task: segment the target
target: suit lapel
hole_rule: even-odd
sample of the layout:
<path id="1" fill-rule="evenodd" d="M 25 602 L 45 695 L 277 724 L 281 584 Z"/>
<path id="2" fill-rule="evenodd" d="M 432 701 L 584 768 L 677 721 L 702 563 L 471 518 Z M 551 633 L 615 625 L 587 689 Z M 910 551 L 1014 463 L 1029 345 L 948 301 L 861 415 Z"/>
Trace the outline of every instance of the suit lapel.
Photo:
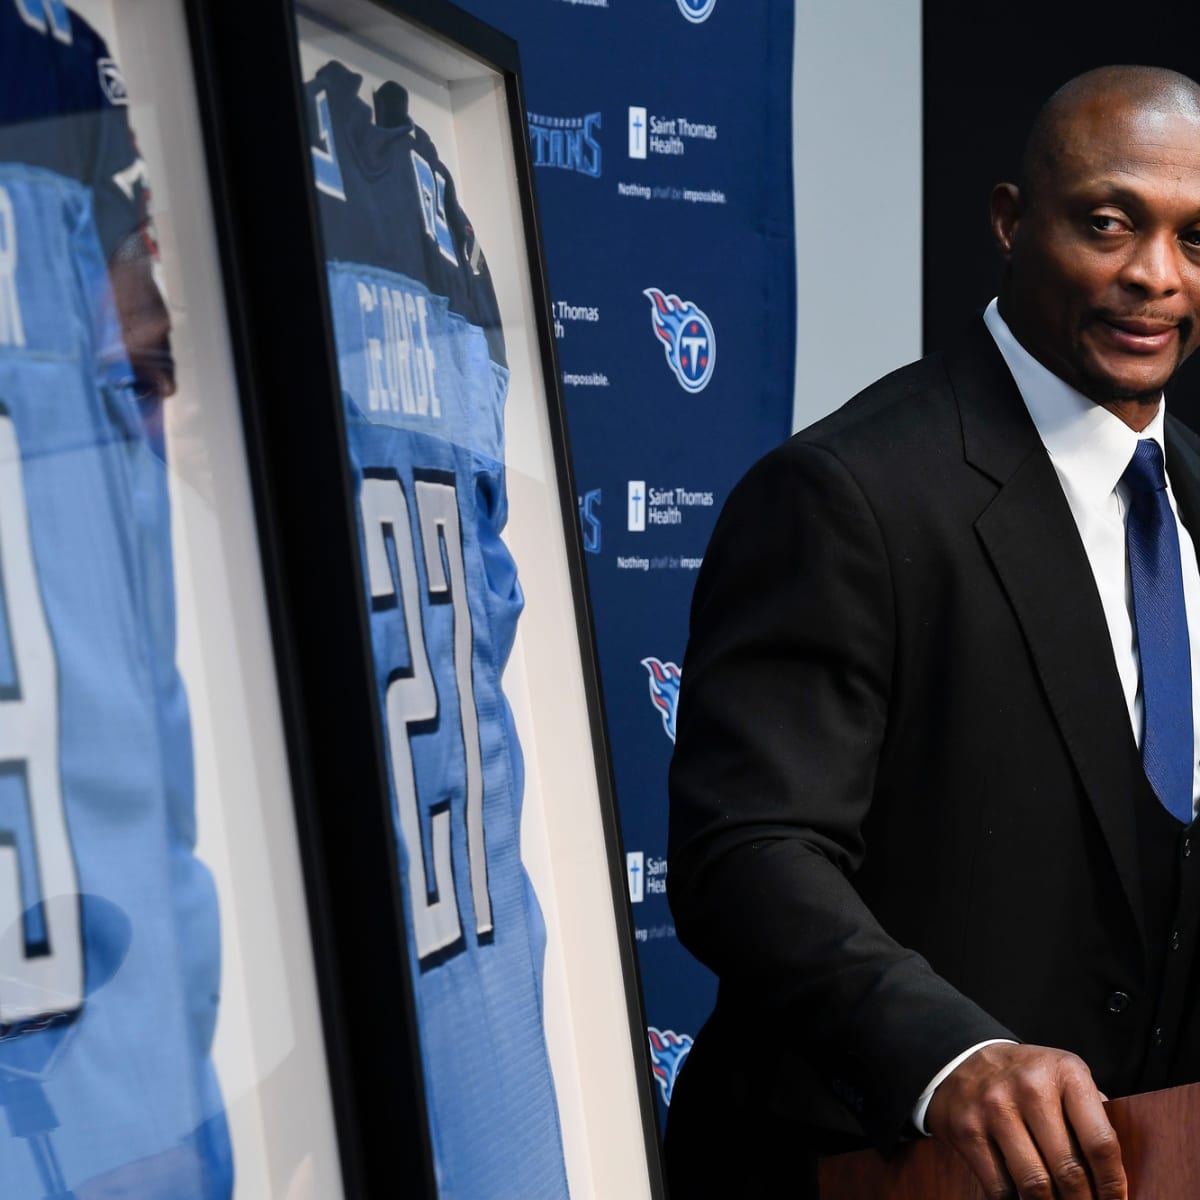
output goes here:
<path id="1" fill-rule="evenodd" d="M 1089 563 L 1060 483 L 1009 373 L 985 326 L 979 321 L 969 345 L 947 358 L 947 367 L 958 398 L 967 460 L 999 485 L 995 497 L 976 522 L 976 530 L 1014 610 L 1059 730 L 1091 803 L 1123 887 L 1145 938 L 1133 799 L 1145 781 L 1111 647 L 1111 640 Z"/>

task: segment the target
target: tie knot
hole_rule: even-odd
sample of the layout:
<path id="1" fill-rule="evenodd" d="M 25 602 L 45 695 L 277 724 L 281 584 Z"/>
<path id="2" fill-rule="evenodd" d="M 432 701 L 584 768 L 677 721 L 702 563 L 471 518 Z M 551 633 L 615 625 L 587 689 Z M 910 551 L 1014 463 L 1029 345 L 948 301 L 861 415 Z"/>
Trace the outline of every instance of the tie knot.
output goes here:
<path id="1" fill-rule="evenodd" d="M 1152 439 L 1141 439 L 1138 443 L 1131 460 L 1122 476 L 1122 480 L 1133 493 L 1149 493 L 1165 489 L 1166 483 L 1162 451 L 1157 442 Z"/>

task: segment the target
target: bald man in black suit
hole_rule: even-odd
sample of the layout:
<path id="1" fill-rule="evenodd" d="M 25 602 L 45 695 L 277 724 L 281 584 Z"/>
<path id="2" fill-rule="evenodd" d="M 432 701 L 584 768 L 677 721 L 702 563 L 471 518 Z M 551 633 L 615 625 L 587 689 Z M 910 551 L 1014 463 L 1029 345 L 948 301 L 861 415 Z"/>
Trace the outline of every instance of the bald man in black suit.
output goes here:
<path id="1" fill-rule="evenodd" d="M 1196 951 L 1200 938 L 1200 844 L 1192 852 L 1197 666 L 1172 752 L 1189 776 L 1173 812 L 1141 753 L 1158 735 L 1147 712 L 1124 538 L 1135 448 L 1150 440 L 1165 468 L 1191 643 L 1167 657 L 1186 666 L 1200 647 L 1200 579 L 1192 537 L 1200 528 L 1200 440 L 1164 413 L 1163 388 L 1200 340 L 1200 88 L 1188 78 L 1153 68 L 1108 67 L 1074 79 L 1049 100 L 1031 133 L 1019 182 L 994 189 L 991 224 L 1005 265 L 999 296 L 958 345 L 888 376 L 760 462 L 729 497 L 697 582 L 672 767 L 670 894 L 680 939 L 721 977 L 717 1006 L 680 1074 L 667 1128 L 671 1196 L 815 1196 L 814 1155 L 870 1141 L 884 1148 L 922 1132 L 949 1141 L 966 1157 L 989 1196 L 1126 1198 L 1119 1150 L 1102 1099 L 1200 1078 Z"/>

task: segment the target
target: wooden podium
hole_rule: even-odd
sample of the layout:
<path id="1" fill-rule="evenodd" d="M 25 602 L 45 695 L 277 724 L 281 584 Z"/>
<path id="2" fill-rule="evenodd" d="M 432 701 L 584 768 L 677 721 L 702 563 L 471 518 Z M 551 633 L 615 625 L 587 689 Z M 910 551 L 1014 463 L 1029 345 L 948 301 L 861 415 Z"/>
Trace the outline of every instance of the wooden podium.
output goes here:
<path id="1" fill-rule="evenodd" d="M 1194 1200 L 1200 1193 L 1200 1083 L 1111 1101 L 1105 1106 L 1119 1139 L 1132 1200 Z M 984 1200 L 984 1194 L 963 1160 L 951 1149 L 926 1138 L 906 1145 L 889 1161 L 871 1149 L 822 1160 L 820 1171 L 820 1200 Z"/>

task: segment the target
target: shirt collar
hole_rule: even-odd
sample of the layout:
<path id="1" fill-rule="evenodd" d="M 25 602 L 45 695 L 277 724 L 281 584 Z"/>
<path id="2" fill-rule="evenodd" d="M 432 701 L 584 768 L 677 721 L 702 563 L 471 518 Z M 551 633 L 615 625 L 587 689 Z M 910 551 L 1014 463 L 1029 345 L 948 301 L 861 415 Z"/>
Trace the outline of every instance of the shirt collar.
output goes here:
<path id="1" fill-rule="evenodd" d="M 1010 371 L 1042 441 L 1061 479 L 1088 505 L 1101 505 L 1112 493 L 1130 461 L 1139 439 L 1153 438 L 1165 452 L 1165 399 L 1161 399 L 1154 417 L 1139 435 L 1117 416 L 1077 391 L 1034 358 L 1017 340 L 998 311 L 997 299 L 993 299 L 984 311 L 984 321 Z"/>

